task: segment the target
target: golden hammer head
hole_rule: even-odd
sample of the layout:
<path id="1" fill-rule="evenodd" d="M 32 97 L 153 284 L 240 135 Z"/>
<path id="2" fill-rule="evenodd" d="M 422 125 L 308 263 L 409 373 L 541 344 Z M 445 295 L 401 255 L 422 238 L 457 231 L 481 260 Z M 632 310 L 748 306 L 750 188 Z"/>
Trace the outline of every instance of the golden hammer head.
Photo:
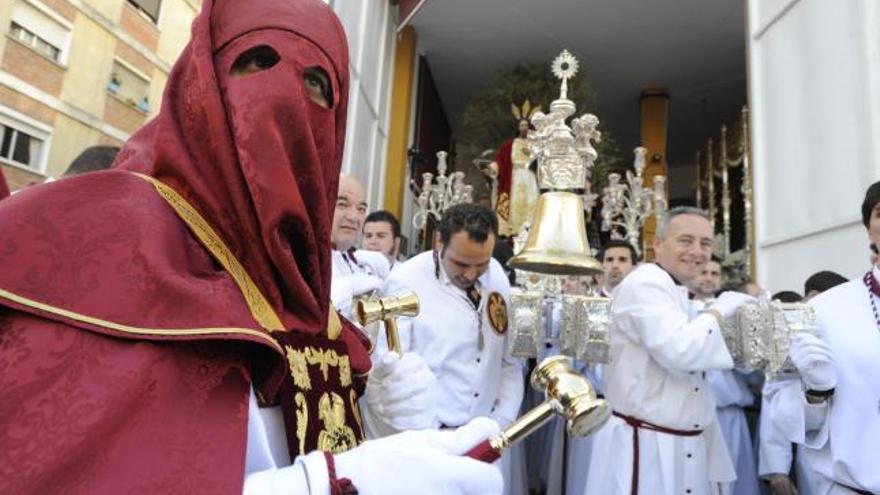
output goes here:
<path id="1" fill-rule="evenodd" d="M 363 299 L 358 301 L 356 310 L 357 318 L 361 325 L 366 325 L 373 322 L 393 318 L 400 316 L 413 317 L 418 315 L 420 309 L 418 296 L 413 292 L 408 292 L 395 296 L 391 296 L 375 299 Z"/>
<path id="2" fill-rule="evenodd" d="M 535 369 L 531 376 L 531 385 L 535 390 L 544 391 L 547 400 L 552 402 L 554 407 L 559 414 L 566 418 L 568 435 L 575 437 L 580 437 L 588 435 L 599 429 L 610 418 L 611 410 L 606 400 L 597 398 L 594 388 L 586 378 L 573 370 L 570 358 L 563 356 L 553 356 L 543 360 Z"/>

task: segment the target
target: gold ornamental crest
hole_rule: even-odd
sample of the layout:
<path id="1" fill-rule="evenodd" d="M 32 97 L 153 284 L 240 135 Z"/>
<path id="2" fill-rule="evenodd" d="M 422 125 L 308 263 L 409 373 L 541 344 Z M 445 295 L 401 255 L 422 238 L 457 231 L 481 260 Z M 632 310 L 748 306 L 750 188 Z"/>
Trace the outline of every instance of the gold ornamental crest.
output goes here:
<path id="1" fill-rule="evenodd" d="M 504 335 L 508 328 L 508 315 L 506 303 L 502 295 L 498 292 L 492 292 L 489 296 L 488 303 L 486 307 L 487 315 L 492 328 L 498 335 Z"/>

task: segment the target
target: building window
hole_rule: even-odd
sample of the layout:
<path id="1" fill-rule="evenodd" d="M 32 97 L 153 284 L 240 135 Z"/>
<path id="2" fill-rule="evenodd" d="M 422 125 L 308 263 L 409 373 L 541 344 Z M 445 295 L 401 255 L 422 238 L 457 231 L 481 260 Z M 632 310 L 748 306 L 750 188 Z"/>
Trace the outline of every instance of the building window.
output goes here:
<path id="1" fill-rule="evenodd" d="M 21 166 L 27 167 L 37 171 L 40 169 L 44 141 L 18 129 L 8 126 L 4 124 L 0 124 L 0 156 L 0 160 L 5 160 Z"/>
<path id="2" fill-rule="evenodd" d="M 120 99 L 144 112 L 149 110 L 148 96 L 149 92 L 150 81 L 124 64 L 117 60 L 114 64 L 112 75 L 106 89 Z"/>
<path id="3" fill-rule="evenodd" d="M 10 31 L 10 35 L 15 39 L 30 47 L 42 55 L 47 57 L 59 63 L 60 59 L 61 49 L 57 47 L 18 24 L 12 21 Z"/>
<path id="4" fill-rule="evenodd" d="M 66 65 L 69 51 L 72 25 L 49 8 L 44 6 L 39 9 L 32 4 L 19 0 L 13 3 L 8 35 L 37 52 L 61 65 Z"/>
<path id="5" fill-rule="evenodd" d="M 158 23 L 159 7 L 160 9 L 161 0 L 128 0 L 128 3 L 151 19 L 154 23 Z"/>

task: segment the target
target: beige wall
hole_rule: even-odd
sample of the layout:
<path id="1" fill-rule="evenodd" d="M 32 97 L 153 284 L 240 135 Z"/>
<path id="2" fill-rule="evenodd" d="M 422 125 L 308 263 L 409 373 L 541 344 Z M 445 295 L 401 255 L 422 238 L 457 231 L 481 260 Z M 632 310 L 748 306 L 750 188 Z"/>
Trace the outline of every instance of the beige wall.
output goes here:
<path id="1" fill-rule="evenodd" d="M 77 15 L 74 21 L 74 33 L 70 53 L 69 64 L 62 88 L 61 99 L 93 115 L 100 117 L 103 110 L 106 91 L 97 91 L 106 87 L 112 66 L 116 42 L 115 38 L 111 36 L 95 22 L 83 15 Z"/>
<path id="2" fill-rule="evenodd" d="M 87 146 L 98 144 L 101 134 L 98 130 L 63 115 L 57 115 L 55 122 L 46 174 L 53 177 L 57 177 L 63 174 L 73 159 Z M 89 144 L 83 147 L 83 143 Z"/>
<path id="3" fill-rule="evenodd" d="M 0 4 L 0 26 L 4 27 L 2 31 L 4 35 L 7 31 L 11 21 L 12 2 L 8 1 L 2 1 Z M 0 36 L 0 55 L 2 55 L 8 38 L 5 36 Z"/>

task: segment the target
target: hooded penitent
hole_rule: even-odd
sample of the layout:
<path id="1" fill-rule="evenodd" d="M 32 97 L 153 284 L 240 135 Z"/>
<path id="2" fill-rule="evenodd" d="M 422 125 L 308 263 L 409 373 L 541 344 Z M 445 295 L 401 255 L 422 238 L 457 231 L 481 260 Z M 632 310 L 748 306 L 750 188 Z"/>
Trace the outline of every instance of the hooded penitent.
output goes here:
<path id="1" fill-rule="evenodd" d="M 361 337 L 347 324 L 340 325 L 329 304 L 330 272 L 330 228 L 343 147 L 348 89 L 347 44 L 339 22 L 325 2 L 300 0 L 207 0 L 193 25 L 192 38 L 170 73 L 159 114 L 124 145 L 113 170 L 87 174 L 31 188 L 0 202 L 0 464 L 0 492 L 38 492 L 62 485 L 75 492 L 187 491 L 240 493 L 247 431 L 247 398 L 252 384 L 262 402 L 283 404 L 292 456 L 316 448 L 339 450 L 353 446 L 361 437 L 353 379 L 370 368 Z M 307 97 L 307 71 L 316 69 L 328 75 L 329 109 Z M 233 74 L 232 67 L 255 49 L 273 56 L 254 73 Z"/>

